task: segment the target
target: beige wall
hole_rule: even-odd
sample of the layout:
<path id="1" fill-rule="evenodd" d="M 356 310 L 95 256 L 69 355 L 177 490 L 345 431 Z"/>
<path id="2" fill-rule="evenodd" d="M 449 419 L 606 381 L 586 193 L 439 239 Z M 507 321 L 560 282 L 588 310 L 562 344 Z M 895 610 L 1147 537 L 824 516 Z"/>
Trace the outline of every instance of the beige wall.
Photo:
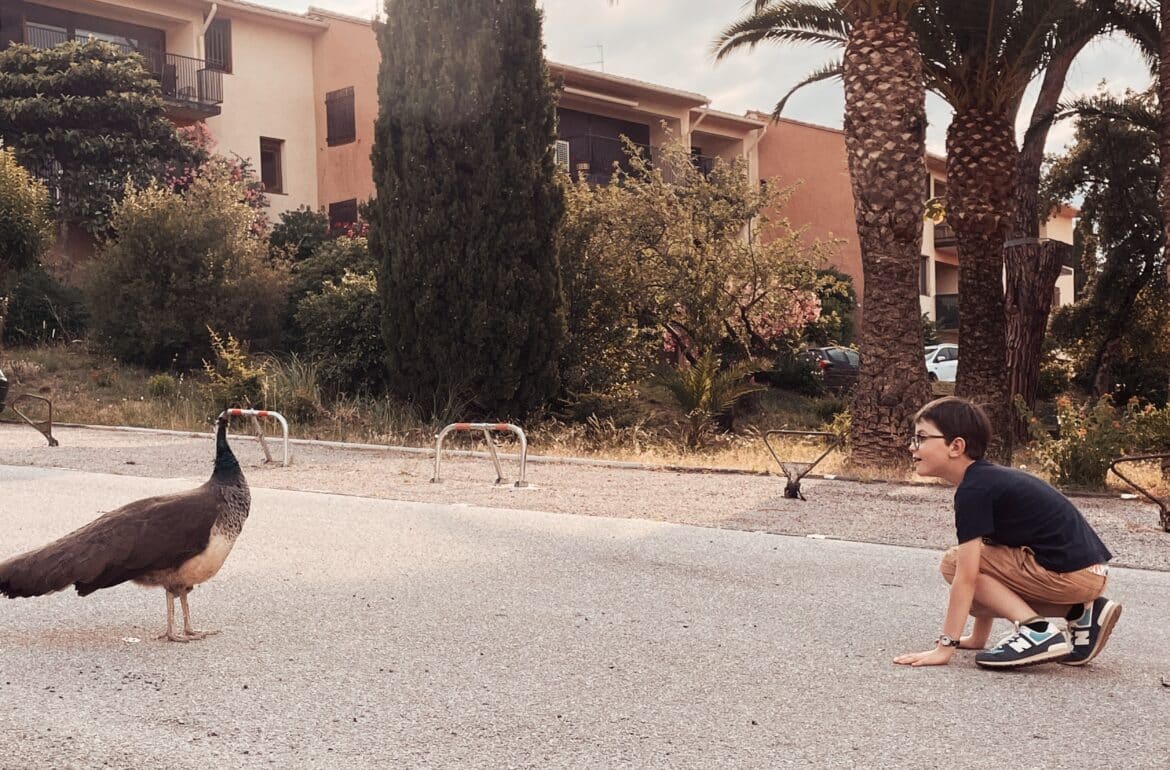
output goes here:
<path id="1" fill-rule="evenodd" d="M 284 194 L 268 193 L 271 217 L 275 220 L 280 213 L 304 205 L 317 209 L 318 191 L 313 59 L 313 29 L 301 30 L 271 23 L 267 20 L 227 14 L 221 9 L 220 13 L 232 19 L 232 73 L 223 75 L 224 101 L 221 114 L 206 121 L 221 154 L 233 154 L 250 159 L 258 174 L 260 137 L 283 140 L 282 167 Z"/>
<path id="2" fill-rule="evenodd" d="M 312 8 L 311 12 L 329 21 L 329 29 L 315 39 L 313 55 L 314 67 L 314 96 L 316 116 L 317 194 L 319 206 L 328 210 L 328 204 L 356 198 L 361 204 L 374 195 L 370 156 L 378 108 L 377 81 L 380 58 L 375 32 L 370 22 L 326 13 Z M 326 93 L 350 86 L 354 87 L 355 141 L 332 147 L 328 147 L 325 102 Z"/>

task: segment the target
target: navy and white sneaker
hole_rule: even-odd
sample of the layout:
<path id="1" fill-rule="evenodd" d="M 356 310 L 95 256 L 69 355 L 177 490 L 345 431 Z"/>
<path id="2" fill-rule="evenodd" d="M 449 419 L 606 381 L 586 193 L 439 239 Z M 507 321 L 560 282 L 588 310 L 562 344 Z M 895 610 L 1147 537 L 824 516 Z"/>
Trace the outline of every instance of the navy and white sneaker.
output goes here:
<path id="1" fill-rule="evenodd" d="M 1085 603 L 1078 614 L 1078 608 L 1074 607 L 1068 619 L 1068 626 L 1073 648 L 1072 654 L 1061 662 L 1067 665 L 1080 666 L 1087 664 L 1102 651 L 1122 611 L 1120 604 L 1102 596 L 1089 603 Z"/>
<path id="2" fill-rule="evenodd" d="M 1068 636 L 1065 632 L 1046 619 L 1037 618 L 1019 624 L 1016 632 L 1003 639 L 995 647 L 976 654 L 976 665 L 991 668 L 1014 668 L 1060 660 L 1069 656 L 1073 648 Z"/>

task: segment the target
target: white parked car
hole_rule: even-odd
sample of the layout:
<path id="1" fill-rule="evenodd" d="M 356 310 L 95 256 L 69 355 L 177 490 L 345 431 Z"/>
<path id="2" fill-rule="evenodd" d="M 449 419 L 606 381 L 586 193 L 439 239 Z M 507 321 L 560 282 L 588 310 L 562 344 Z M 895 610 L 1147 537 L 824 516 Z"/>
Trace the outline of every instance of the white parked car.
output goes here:
<path id="1" fill-rule="evenodd" d="M 925 350 L 925 358 L 926 366 L 930 380 L 945 382 L 955 382 L 959 356 L 958 344 L 942 344 L 933 346 L 927 346 Z"/>

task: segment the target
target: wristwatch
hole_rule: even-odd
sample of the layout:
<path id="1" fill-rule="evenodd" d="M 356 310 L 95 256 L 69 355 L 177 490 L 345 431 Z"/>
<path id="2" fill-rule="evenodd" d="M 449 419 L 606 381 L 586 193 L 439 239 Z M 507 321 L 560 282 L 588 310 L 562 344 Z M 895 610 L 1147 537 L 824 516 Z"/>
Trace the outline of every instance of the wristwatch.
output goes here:
<path id="1" fill-rule="evenodd" d="M 948 635 L 944 633 L 937 640 L 937 644 L 944 647 L 951 647 L 958 648 L 961 642 L 958 639 L 954 639 Z"/>

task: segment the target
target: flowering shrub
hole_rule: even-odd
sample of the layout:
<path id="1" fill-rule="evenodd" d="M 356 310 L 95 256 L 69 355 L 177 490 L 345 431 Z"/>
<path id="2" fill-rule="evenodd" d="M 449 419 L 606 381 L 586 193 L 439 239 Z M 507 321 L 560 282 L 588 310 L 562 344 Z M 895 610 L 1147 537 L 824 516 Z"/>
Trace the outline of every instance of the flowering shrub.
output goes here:
<path id="1" fill-rule="evenodd" d="M 1036 444 L 1035 453 L 1043 468 L 1052 475 L 1057 486 L 1087 489 L 1104 489 L 1110 461 L 1140 446 L 1142 442 L 1138 429 L 1138 417 L 1142 412 L 1134 400 L 1121 409 L 1115 407 L 1110 396 L 1104 395 L 1095 402 L 1076 403 L 1065 394 L 1056 400 L 1059 435 L 1055 438 L 1049 435 L 1035 416 L 1017 399 L 1017 407 L 1026 419 Z"/>
<path id="2" fill-rule="evenodd" d="M 197 179 L 218 180 L 235 188 L 238 192 L 240 201 L 254 212 L 254 218 L 251 224 L 251 233 L 257 237 L 267 237 L 270 223 L 267 218 L 269 202 L 250 160 L 233 153 L 233 158 L 214 153 L 216 143 L 208 128 L 201 122 L 191 126 L 178 129 L 180 138 L 184 145 L 190 148 L 197 163 L 170 168 L 161 181 L 176 192 L 182 193 L 191 187 Z"/>

